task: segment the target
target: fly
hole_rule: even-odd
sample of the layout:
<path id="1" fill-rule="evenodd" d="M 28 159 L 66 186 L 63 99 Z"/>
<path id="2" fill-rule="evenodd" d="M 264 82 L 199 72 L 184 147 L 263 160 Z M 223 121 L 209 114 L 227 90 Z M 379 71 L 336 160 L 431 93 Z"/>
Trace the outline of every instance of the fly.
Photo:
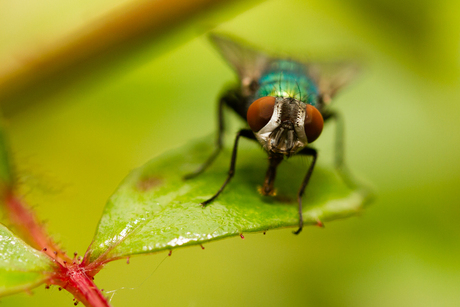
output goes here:
<path id="1" fill-rule="evenodd" d="M 217 198 L 234 176 L 237 154 L 238 142 L 241 136 L 259 142 L 267 153 L 269 164 L 261 190 L 262 195 L 275 195 L 274 182 L 278 165 L 285 159 L 295 155 L 311 156 L 312 160 L 297 193 L 299 227 L 295 234 L 300 233 L 303 227 L 302 198 L 311 176 L 318 157 L 317 150 L 308 146 L 320 136 L 324 122 L 332 119 L 336 120 L 336 141 L 335 164 L 338 169 L 343 168 L 343 122 L 338 113 L 330 109 L 329 105 L 338 90 L 346 84 L 356 72 L 356 66 L 346 63 L 304 63 L 287 58 L 276 58 L 238 43 L 224 36 L 213 34 L 210 39 L 239 76 L 239 84 L 220 97 L 218 105 L 218 133 L 215 150 L 205 163 L 193 173 L 186 175 L 185 179 L 193 178 L 203 172 L 211 165 L 222 149 L 224 128 L 223 115 L 224 105 L 228 106 L 246 121 L 249 127 L 239 130 L 235 138 L 229 171 L 226 179 L 220 189 L 209 199 L 200 204 L 204 207 Z"/>

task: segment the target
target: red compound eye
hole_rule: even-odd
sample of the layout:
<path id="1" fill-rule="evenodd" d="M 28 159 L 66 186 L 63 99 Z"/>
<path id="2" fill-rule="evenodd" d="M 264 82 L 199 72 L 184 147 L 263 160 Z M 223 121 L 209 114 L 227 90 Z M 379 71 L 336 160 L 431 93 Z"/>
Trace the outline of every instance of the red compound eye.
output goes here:
<path id="1" fill-rule="evenodd" d="M 321 114 L 318 109 L 317 109 L 311 105 L 307 104 L 306 109 L 305 121 L 304 125 L 304 129 L 307 137 L 308 143 L 311 143 L 317 139 L 320 135 L 322 131 L 324 123 L 323 118 Z"/>
<path id="2" fill-rule="evenodd" d="M 247 121 L 252 131 L 257 132 L 265 126 L 270 120 L 273 114 L 274 110 L 275 101 L 275 97 L 267 96 L 258 99 L 253 102 L 250 106 L 247 113 Z"/>

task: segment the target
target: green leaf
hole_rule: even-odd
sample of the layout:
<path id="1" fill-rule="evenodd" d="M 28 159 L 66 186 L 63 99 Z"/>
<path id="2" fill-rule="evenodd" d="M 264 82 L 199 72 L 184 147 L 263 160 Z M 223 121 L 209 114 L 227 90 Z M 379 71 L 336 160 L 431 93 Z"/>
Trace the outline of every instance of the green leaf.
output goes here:
<path id="1" fill-rule="evenodd" d="M 296 194 L 308 167 L 308 160 L 303 157 L 294 157 L 281 163 L 275 186 L 279 189 L 276 197 L 261 196 L 257 190 L 262 183 L 268 166 L 266 153 L 253 141 L 241 140 L 237 160 L 235 177 L 217 199 L 203 209 L 199 204 L 213 195 L 220 187 L 224 181 L 229 167 L 231 146 L 227 146 L 211 167 L 196 178 L 185 181 L 181 177 L 194 170 L 204 162 L 212 150 L 214 143 L 210 140 L 197 142 L 164 154 L 132 172 L 109 200 L 105 208 L 92 244 L 88 250 L 86 262 L 102 262 L 138 254 L 149 253 L 202 243 L 227 237 L 238 235 L 244 232 L 254 232 L 283 227 L 297 227 L 298 221 Z M 325 222 L 359 213 L 370 194 L 364 189 L 350 189 L 334 169 L 320 163 L 316 168 L 306 191 L 303 202 L 304 218 L 306 224 L 317 224 L 318 220 Z"/>
<path id="2" fill-rule="evenodd" d="M 0 295 L 5 295 L 33 288 L 48 279 L 54 270 L 53 262 L 46 256 L 42 253 L 34 249 L 18 238 L 2 224 L 0 224 Z"/>

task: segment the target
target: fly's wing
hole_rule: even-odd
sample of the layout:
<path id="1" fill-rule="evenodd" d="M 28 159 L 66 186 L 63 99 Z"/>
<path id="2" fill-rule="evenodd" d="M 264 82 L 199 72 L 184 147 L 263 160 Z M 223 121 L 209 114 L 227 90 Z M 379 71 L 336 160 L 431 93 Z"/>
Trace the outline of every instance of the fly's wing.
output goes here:
<path id="1" fill-rule="evenodd" d="M 238 74 L 241 82 L 241 87 L 243 96 L 246 97 L 252 96 L 258 88 L 258 81 L 266 66 L 269 61 L 269 57 L 261 52 L 255 50 L 251 48 L 235 42 L 235 40 L 229 38 L 229 37 L 218 34 L 211 34 L 210 38 L 226 61 L 229 63 Z"/>
<path id="2" fill-rule="evenodd" d="M 332 63 L 312 63 L 307 65 L 308 72 L 315 81 L 318 87 L 319 92 L 325 105 L 328 105 L 339 90 L 350 82 L 358 75 L 360 68 L 357 63 L 349 62 L 334 62 Z"/>

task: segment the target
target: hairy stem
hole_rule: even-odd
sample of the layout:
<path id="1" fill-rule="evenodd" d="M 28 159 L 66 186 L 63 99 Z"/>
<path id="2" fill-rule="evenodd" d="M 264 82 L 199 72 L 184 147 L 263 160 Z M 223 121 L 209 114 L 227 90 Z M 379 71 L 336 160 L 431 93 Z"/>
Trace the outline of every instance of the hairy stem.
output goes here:
<path id="1" fill-rule="evenodd" d="M 88 307 L 108 307 L 110 306 L 107 300 L 102 293 L 94 283 L 93 278 L 88 276 L 84 266 L 74 261 L 70 263 L 65 262 L 64 264 L 59 266 L 59 271 L 51 278 L 49 282 L 62 288 L 74 295 L 76 301 L 82 303 Z"/>
<path id="2" fill-rule="evenodd" d="M 23 200 L 12 192 L 6 194 L 5 201 L 5 207 L 8 219 L 16 230 L 19 236 L 30 245 L 38 250 L 42 250 L 46 254 L 62 265 L 63 261 L 70 262 L 72 261 L 56 244 L 49 236 L 35 214 L 23 201 Z"/>

